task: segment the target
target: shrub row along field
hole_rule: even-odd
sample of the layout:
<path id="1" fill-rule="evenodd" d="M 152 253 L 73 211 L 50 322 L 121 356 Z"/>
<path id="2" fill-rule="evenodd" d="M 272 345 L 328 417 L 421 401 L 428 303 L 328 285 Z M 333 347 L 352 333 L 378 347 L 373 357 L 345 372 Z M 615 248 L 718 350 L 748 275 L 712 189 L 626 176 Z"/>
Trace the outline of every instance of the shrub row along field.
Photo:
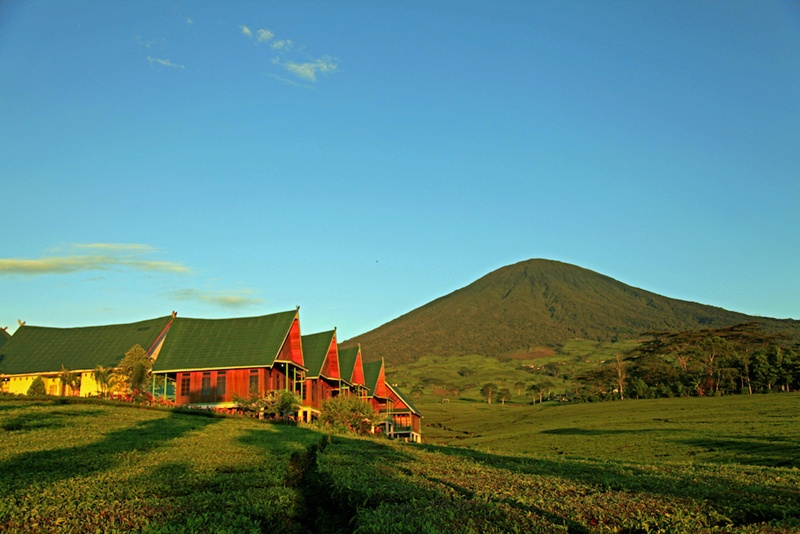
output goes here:
<path id="1" fill-rule="evenodd" d="M 416 445 L 348 436 L 329 436 L 316 430 L 227 417 L 211 417 L 94 403 L 0 400 L 0 530 L 31 532 L 420 532 L 741 532 L 800 532 L 800 474 L 796 462 L 800 452 L 800 394 L 754 396 L 751 403 L 737 402 L 744 398 L 675 399 L 529 408 L 531 418 L 523 425 L 507 421 L 510 431 L 495 442 L 475 443 L 476 448 Z M 509 407 L 493 406 L 496 422 L 511 411 Z M 627 407 L 627 417 L 601 409 Z M 595 410 L 583 416 L 578 408 Z"/>

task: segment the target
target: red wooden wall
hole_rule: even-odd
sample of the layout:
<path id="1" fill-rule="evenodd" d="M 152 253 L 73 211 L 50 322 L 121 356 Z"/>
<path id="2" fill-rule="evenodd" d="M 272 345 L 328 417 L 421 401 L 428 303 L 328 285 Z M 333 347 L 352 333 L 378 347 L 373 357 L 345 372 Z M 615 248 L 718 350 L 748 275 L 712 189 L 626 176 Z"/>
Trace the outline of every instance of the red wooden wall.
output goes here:
<path id="1" fill-rule="evenodd" d="M 182 372 L 177 373 L 176 388 L 176 404 L 184 404 L 232 402 L 235 395 L 241 397 L 248 397 L 253 389 L 261 396 L 268 391 L 286 388 L 286 377 L 276 369 L 266 368 L 255 368 L 253 369 L 242 369 Z"/>

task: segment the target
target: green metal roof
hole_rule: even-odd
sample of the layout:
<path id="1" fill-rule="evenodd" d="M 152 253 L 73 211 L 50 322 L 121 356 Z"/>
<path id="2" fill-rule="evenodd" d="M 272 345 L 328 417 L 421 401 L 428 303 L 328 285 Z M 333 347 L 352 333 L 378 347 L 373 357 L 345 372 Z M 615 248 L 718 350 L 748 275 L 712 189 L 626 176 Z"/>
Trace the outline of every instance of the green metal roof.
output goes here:
<path id="1" fill-rule="evenodd" d="M 0 372 L 4 374 L 30 374 L 59 372 L 62 367 L 74 371 L 92 370 L 99 365 L 108 366 L 116 366 L 122 359 L 127 351 L 137 344 L 147 351 L 171 319 L 171 316 L 134 323 L 102 326 L 71 328 L 56 328 L 23 325 L 0 348 Z"/>
<path id="2" fill-rule="evenodd" d="M 306 335 L 301 336 L 303 352 L 304 365 L 308 370 L 306 374 L 306 378 L 314 378 L 319 377 L 331 344 L 335 335 L 335 330 L 330 331 Z"/>
<path id="3" fill-rule="evenodd" d="M 383 368 L 383 360 L 372 362 L 363 364 L 365 384 L 369 391 L 369 396 L 374 396 L 381 369 Z"/>
<path id="4" fill-rule="evenodd" d="M 209 369 L 224 369 L 272 366 L 290 331 L 297 314 L 296 310 L 273 314 L 255 317 L 224 319 L 199 319 L 178 317 L 174 320 L 163 346 L 153 367 L 154 372 L 167 372 Z"/>
<path id="5" fill-rule="evenodd" d="M 342 379 L 349 382 L 351 381 L 359 350 L 360 350 L 358 346 L 354 347 L 344 348 L 340 347 L 338 348 L 340 372 Z"/>
<path id="6" fill-rule="evenodd" d="M 2 328 L 0 328 L 0 348 L 3 348 L 2 347 L 7 340 L 11 338 L 11 334 L 8 333 L 6 329 Z"/>

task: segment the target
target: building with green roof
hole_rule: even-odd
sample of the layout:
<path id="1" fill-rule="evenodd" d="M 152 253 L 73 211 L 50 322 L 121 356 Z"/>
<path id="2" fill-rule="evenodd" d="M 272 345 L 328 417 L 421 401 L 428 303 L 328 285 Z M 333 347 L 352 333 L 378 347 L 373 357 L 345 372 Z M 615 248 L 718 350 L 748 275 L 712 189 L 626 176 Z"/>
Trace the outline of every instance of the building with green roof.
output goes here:
<path id="1" fill-rule="evenodd" d="M 319 416 L 321 404 L 339 393 L 342 389 L 343 381 L 340 374 L 340 364 L 336 334 L 336 329 L 329 331 L 301 336 L 305 365 L 307 369 L 306 376 L 306 386 L 303 401 L 304 408 L 301 414 L 301 420 L 309 421 Z"/>
<path id="2" fill-rule="evenodd" d="M 367 396 L 367 390 L 364 373 L 363 361 L 361 353 L 360 343 L 358 346 L 346 348 L 339 347 L 339 358 L 341 375 L 346 387 L 354 394 L 366 398 Z"/>
<path id="3" fill-rule="evenodd" d="M 397 387 L 387 383 L 385 379 L 385 370 L 384 359 L 364 364 L 364 372 L 368 394 L 368 398 L 375 410 L 385 417 L 380 426 L 383 432 L 389 437 L 414 442 L 421 443 L 421 414 L 416 408 Z"/>
<path id="4" fill-rule="evenodd" d="M 156 357 L 173 317 L 169 316 L 134 323 L 74 328 L 58 328 L 31 326 L 23 323 L 17 330 L 0 348 L 0 378 L 5 392 L 25 394 L 35 378 L 41 376 L 45 383 L 45 391 L 49 394 L 92 395 L 99 393 L 99 385 L 94 381 L 93 372 L 98 366 L 115 367 L 132 347 L 139 345 L 152 357 Z M 58 374 L 69 371 L 78 375 L 74 383 L 75 387 L 65 391 Z"/>
<path id="5" fill-rule="evenodd" d="M 34 380 L 41 376 L 47 395 L 95 395 L 101 393 L 101 385 L 93 378 L 96 368 L 116 368 L 129 350 L 138 344 L 153 361 L 153 393 L 179 405 L 197 405 L 213 408 L 233 408 L 237 397 L 263 396 L 272 391 L 289 390 L 302 399 L 301 419 L 309 421 L 318 414 L 323 401 L 339 394 L 360 395 L 387 419 L 380 425 L 387 436 L 420 442 L 420 413 L 399 389 L 386 383 L 383 360 L 364 364 L 360 347 L 339 348 L 335 330 L 300 336 L 299 309 L 261 316 L 225 319 L 200 319 L 169 316 L 126 324 L 72 328 L 31 327 L 22 322 L 13 336 L 0 329 L 0 391 L 26 394 Z"/>
<path id="6" fill-rule="evenodd" d="M 231 407 L 235 405 L 234 397 L 247 397 L 252 394 L 263 395 L 268 391 L 287 390 L 303 396 L 306 367 L 304 361 L 299 322 L 299 309 L 290 311 L 255 317 L 220 319 L 175 318 L 163 346 L 153 366 L 154 383 L 165 392 L 170 391 L 169 382 L 175 383 L 174 401 L 178 404 L 192 404 L 213 407 Z"/>

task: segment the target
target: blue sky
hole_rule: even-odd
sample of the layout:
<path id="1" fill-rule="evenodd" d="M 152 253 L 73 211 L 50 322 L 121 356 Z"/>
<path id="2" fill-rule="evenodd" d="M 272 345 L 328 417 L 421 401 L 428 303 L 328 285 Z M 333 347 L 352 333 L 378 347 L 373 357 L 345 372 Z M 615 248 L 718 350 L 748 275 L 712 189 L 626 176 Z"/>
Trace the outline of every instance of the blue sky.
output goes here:
<path id="1" fill-rule="evenodd" d="M 0 325 L 15 331 L 18 319 L 42 326 L 77 326 L 129 322 L 170 314 L 208 318 L 259 315 L 300 307 L 304 333 L 338 327 L 340 340 L 356 336 L 510 263 L 533 258 L 554 259 L 582 266 L 650 291 L 755 315 L 800 318 L 800 5 L 791 1 L 505 2 L 169 2 L 33 1 L 0 3 L 0 181 L 2 188 L 0 267 Z"/>

